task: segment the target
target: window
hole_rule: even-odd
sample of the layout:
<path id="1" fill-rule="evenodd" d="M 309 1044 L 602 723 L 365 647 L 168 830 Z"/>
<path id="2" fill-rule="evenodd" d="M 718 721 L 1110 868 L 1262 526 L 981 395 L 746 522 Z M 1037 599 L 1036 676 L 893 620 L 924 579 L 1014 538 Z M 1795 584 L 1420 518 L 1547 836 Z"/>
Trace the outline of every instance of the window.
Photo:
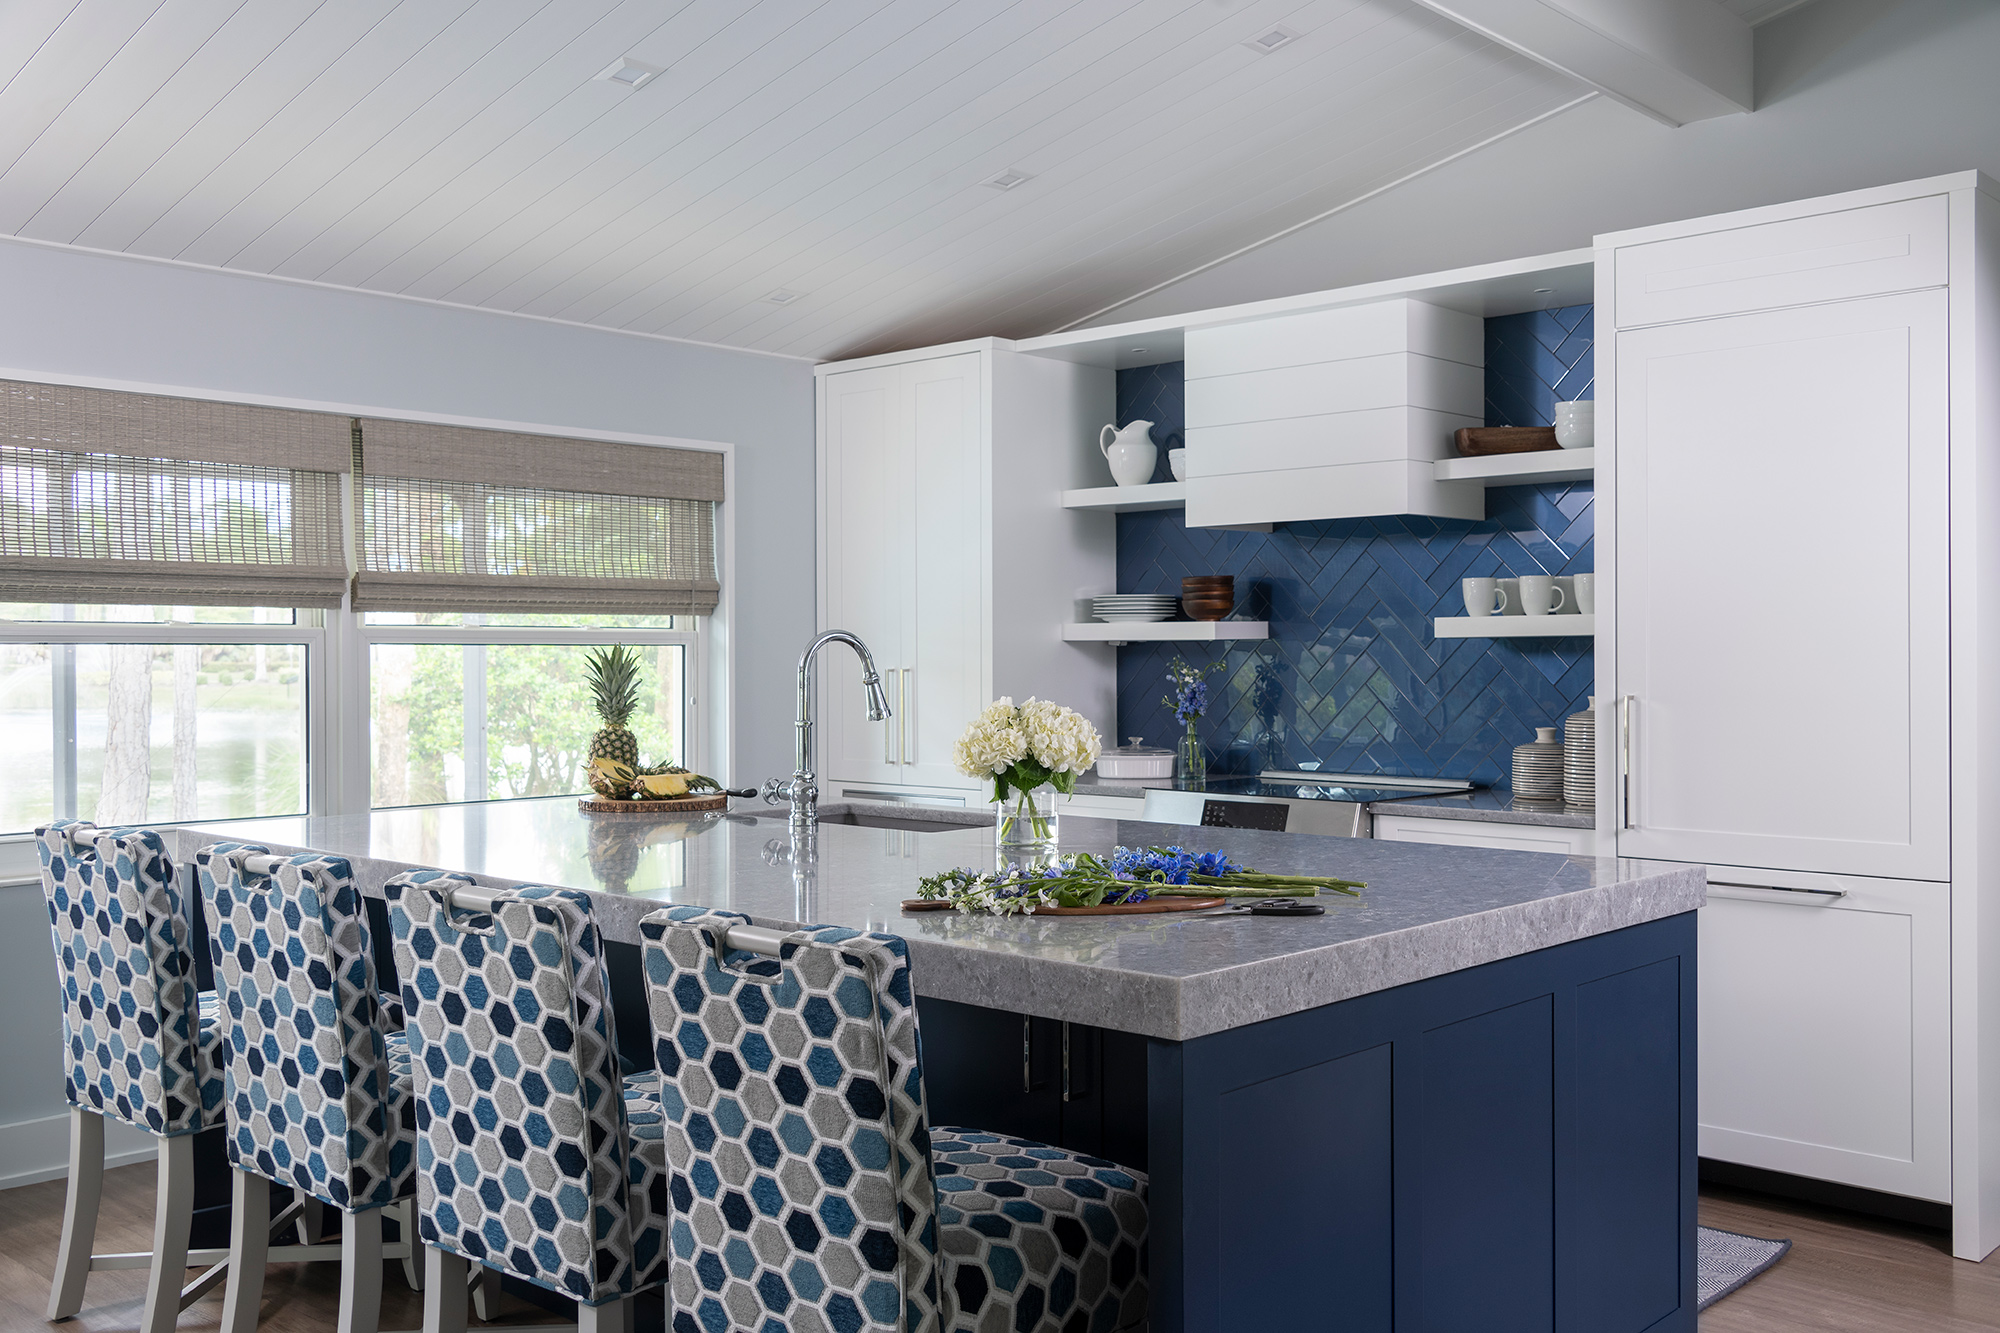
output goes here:
<path id="1" fill-rule="evenodd" d="M 86 818 L 103 824 L 301 814 L 308 810 L 308 667 L 323 633 L 317 625 L 296 626 L 293 611 L 259 608 L 5 606 L 0 611 L 0 729 L 0 834 L 22 833 L 53 817 Z"/>
<path id="2" fill-rule="evenodd" d="M 583 675 L 586 654 L 614 642 L 635 646 L 645 662 L 645 698 L 631 722 L 644 762 L 700 766 L 706 617 L 719 603 L 714 514 L 722 496 L 722 456 L 711 451 L 569 439 L 0 380 L 0 789 L 0 836 L 17 835 L 55 816 L 119 823 L 332 814 L 365 808 L 557 795 L 586 791 L 583 763 L 598 722 Z"/>
<path id="3" fill-rule="evenodd" d="M 621 641 L 638 649 L 645 664 L 641 706 L 630 722 L 645 764 L 686 763 L 693 754 L 693 681 L 698 639 L 694 618 L 647 617 L 661 626 L 558 625 L 559 616 L 540 616 L 541 626 L 488 625 L 479 614 L 442 617 L 451 625 L 415 623 L 428 617 L 374 613 L 362 629 L 369 656 L 371 803 L 378 807 L 581 793 L 587 789 L 583 770 L 591 737 L 600 725 L 586 684 L 585 657 L 593 648 Z M 599 622 L 618 618 L 577 616 L 572 621 Z"/>

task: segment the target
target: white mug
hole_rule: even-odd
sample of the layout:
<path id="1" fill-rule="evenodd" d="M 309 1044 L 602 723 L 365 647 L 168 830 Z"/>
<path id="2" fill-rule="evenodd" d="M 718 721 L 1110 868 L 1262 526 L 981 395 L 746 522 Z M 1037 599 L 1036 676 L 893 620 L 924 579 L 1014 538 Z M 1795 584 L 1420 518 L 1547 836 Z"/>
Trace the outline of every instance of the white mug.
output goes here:
<path id="1" fill-rule="evenodd" d="M 1476 618 L 1488 617 L 1503 611 L 1509 602 L 1504 589 L 1499 586 L 1499 580 L 1491 577 L 1470 577 L 1462 580 L 1462 591 L 1467 615 Z"/>
<path id="2" fill-rule="evenodd" d="M 1588 448 L 1594 446 L 1594 400 L 1576 400 L 1567 402 L 1559 402 L 1554 405 L 1553 424 L 1559 445 L 1564 448 Z"/>
<path id="3" fill-rule="evenodd" d="M 1532 616 L 1547 615 L 1560 608 L 1565 601 L 1563 592 L 1553 576 L 1545 575 L 1520 576 L 1519 581 L 1520 596 L 1523 613 Z"/>
<path id="4" fill-rule="evenodd" d="M 1594 573 L 1582 573 L 1574 576 L 1574 584 L 1577 607 L 1580 614 L 1595 615 Z"/>

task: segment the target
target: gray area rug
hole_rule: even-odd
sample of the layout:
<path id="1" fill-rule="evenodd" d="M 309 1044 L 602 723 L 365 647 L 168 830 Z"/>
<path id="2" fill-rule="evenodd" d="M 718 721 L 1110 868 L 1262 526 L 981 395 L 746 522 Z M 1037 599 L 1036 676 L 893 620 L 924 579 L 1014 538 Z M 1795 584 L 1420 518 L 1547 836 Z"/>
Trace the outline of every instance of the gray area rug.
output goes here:
<path id="1" fill-rule="evenodd" d="M 1790 1250 L 1792 1243 L 1789 1239 L 1773 1240 L 1746 1236 L 1703 1226 L 1698 1228 L 1697 1279 L 1698 1311 L 1705 1310 L 1772 1266 Z"/>

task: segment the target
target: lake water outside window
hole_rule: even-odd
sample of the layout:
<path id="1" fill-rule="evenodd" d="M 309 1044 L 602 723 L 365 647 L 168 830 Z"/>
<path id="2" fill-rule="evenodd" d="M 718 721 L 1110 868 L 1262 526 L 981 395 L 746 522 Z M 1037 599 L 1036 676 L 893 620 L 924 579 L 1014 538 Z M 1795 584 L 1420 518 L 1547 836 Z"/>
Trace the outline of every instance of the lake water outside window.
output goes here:
<path id="1" fill-rule="evenodd" d="M 0 652 L 0 834 L 25 832 L 53 817 L 75 817 L 106 824 L 300 814 L 308 808 L 308 647 L 289 609 L 0 605 L 0 619 L 14 622 Z M 39 622 L 47 639 L 28 639 Z M 93 632 L 110 641 L 77 641 Z"/>

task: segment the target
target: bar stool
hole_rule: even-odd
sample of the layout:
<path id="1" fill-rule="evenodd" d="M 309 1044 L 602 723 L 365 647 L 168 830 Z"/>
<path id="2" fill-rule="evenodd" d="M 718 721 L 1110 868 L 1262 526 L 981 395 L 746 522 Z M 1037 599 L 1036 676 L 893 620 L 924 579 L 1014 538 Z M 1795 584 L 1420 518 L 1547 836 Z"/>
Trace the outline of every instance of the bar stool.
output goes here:
<path id="1" fill-rule="evenodd" d="M 425 1333 L 463 1333 L 467 1261 L 523 1279 L 578 1302 L 579 1333 L 630 1333 L 633 1293 L 665 1280 L 666 1177 L 661 1139 L 633 1136 L 627 1115 L 657 1123 L 657 1080 L 622 1081 L 598 933 L 585 893 L 533 886 L 496 891 L 443 871 L 413 871 L 393 877 L 386 886 L 415 1081 L 418 1233 L 425 1247 Z"/>
<path id="2" fill-rule="evenodd" d="M 384 1258 L 401 1258 L 413 1289 L 418 1285 L 412 1212 L 415 1119 L 406 1038 L 385 1024 L 364 906 L 346 859 L 311 853 L 278 858 L 261 846 L 219 842 L 199 850 L 194 861 L 211 923 L 211 951 L 227 1026 L 227 1154 L 232 1170 L 231 1268 L 222 1319 L 224 1333 L 250 1333 L 257 1323 L 269 1246 L 271 1180 L 345 1214 L 337 1253 L 341 1263 L 339 1333 L 373 1333 L 378 1326 Z M 382 1223 L 391 1214 L 402 1224 L 402 1240 L 385 1250 Z"/>
<path id="3" fill-rule="evenodd" d="M 842 1331 L 943 1328 L 973 1333 L 1106 1333 L 1139 1325 L 1146 1317 L 1147 1178 L 1114 1163 L 1026 1140 L 927 1125 L 919 1032 L 906 945 L 899 937 L 826 927 L 785 934 L 754 928 L 739 914 L 681 906 L 650 914 L 641 922 L 673 1207 L 671 1287 L 674 1333 L 817 1324 Z"/>
<path id="4" fill-rule="evenodd" d="M 224 1053 L 214 994 L 196 994 L 189 943 L 191 924 L 172 862 L 158 833 L 138 828 L 103 829 L 82 821 L 58 821 L 35 830 L 63 1000 L 64 1034 L 69 1063 L 65 1086 L 71 1121 L 69 1175 L 61 1240 L 48 1311 L 50 1321 L 78 1313 L 89 1272 L 142 1267 L 149 1270 L 141 1333 L 168 1333 L 180 1311 L 223 1279 L 225 1250 L 188 1251 L 193 1199 L 193 1134 L 222 1120 Z M 104 1166 L 104 1118 L 113 1117 L 160 1138 L 153 1246 L 149 1254 L 92 1255 Z M 212 1265 L 190 1285 L 180 1285 L 190 1262 Z"/>

